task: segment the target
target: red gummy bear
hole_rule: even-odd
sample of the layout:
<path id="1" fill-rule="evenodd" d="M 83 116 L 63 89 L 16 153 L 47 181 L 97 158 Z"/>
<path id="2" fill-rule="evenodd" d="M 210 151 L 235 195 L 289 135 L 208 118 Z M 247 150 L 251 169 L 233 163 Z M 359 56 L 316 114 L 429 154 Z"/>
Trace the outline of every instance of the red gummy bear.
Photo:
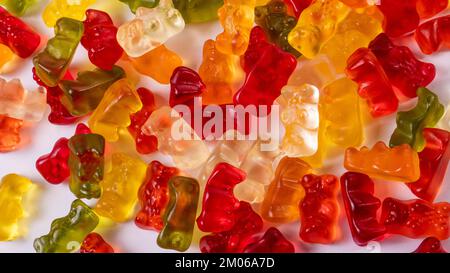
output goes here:
<path id="1" fill-rule="evenodd" d="M 81 39 L 81 43 L 86 50 L 88 50 L 88 55 L 91 62 L 98 67 L 105 70 L 111 70 L 116 62 L 120 59 L 123 53 L 123 50 L 118 43 L 116 38 L 117 28 L 108 14 L 102 11 L 91 9 L 86 10 L 86 19 L 84 22 L 84 33 Z"/>
<path id="2" fill-rule="evenodd" d="M 365 246 L 369 241 L 376 240 L 380 240 L 386 235 L 386 227 L 377 220 L 377 212 L 381 205 L 381 201 L 374 196 L 374 183 L 367 175 L 353 172 L 346 172 L 341 178 L 341 189 L 345 208 L 353 239 L 355 243 L 361 246 Z"/>
<path id="3" fill-rule="evenodd" d="M 294 253 L 295 249 L 292 243 L 286 239 L 282 233 L 275 227 L 270 227 L 265 233 L 262 238 L 257 241 L 246 246 L 243 253 Z"/>
<path id="4" fill-rule="evenodd" d="M 423 18 L 430 18 L 442 11 L 446 9 L 450 1 L 446 0 L 417 0 L 417 2 L 416 7 L 420 17 Z"/>
<path id="5" fill-rule="evenodd" d="M 388 233 L 397 234 L 416 239 L 432 236 L 440 240 L 447 240 L 450 236 L 450 204 L 445 202 L 433 204 L 424 200 L 415 199 L 415 200 L 404 201 L 392 198 L 387 198 L 383 201 L 383 205 L 381 217 L 381 223 L 386 226 Z"/>
<path id="6" fill-rule="evenodd" d="M 367 48 L 360 48 L 351 55 L 347 61 L 346 73 L 348 77 L 359 85 L 358 93 L 362 98 L 366 99 L 373 117 L 380 117 L 394 113 L 398 109 L 399 102 L 386 74 L 377 58 L 372 51 Z"/>
<path id="7" fill-rule="evenodd" d="M 416 29 L 419 24 L 420 18 L 416 6 L 416 0 L 381 0 L 379 8 L 384 15 L 383 26 L 384 31 L 388 36 L 393 37 L 398 37 L 413 31 Z"/>
<path id="8" fill-rule="evenodd" d="M 250 105 L 259 106 L 267 106 L 267 112 L 269 114 L 274 101 L 280 96 L 282 87 L 286 85 L 297 64 L 297 60 L 292 54 L 285 52 L 276 46 L 268 43 L 265 33 L 261 27 L 256 26 L 252 29 L 249 46 L 244 57 L 245 61 L 243 67 L 246 72 L 246 79 L 242 87 L 234 95 L 233 100 L 235 105 L 241 105 L 245 107 Z M 253 56 L 250 59 L 249 55 Z"/>
<path id="9" fill-rule="evenodd" d="M 417 97 L 417 89 L 420 87 L 425 87 L 432 82 L 436 75 L 435 65 L 417 60 L 412 51 L 407 46 L 396 46 L 386 34 L 381 33 L 370 43 L 369 48 L 375 55 L 382 66 L 392 85 L 398 92 L 398 93 L 407 98 L 413 98 Z"/>
<path id="10" fill-rule="evenodd" d="M 433 237 L 429 237 L 425 239 L 413 253 L 447 253 L 447 251 L 442 247 L 441 243 L 437 238 Z"/>
<path id="11" fill-rule="evenodd" d="M 15 54 L 22 58 L 28 58 L 35 52 L 38 47 L 40 43 L 40 36 L 27 25 L 23 21 L 7 12 L 4 8 L 0 7 L 0 43 L 5 45 L 9 47 Z"/>
<path id="12" fill-rule="evenodd" d="M 175 69 L 170 80 L 170 84 L 171 88 L 169 102 L 170 107 L 173 107 L 177 105 L 185 105 L 191 108 L 194 106 L 194 100 L 202 95 L 202 94 L 206 89 L 206 85 L 205 85 L 197 72 L 191 69 L 186 67 L 181 66 Z"/>
<path id="13" fill-rule="evenodd" d="M 429 202 L 433 202 L 439 191 L 446 173 L 448 164 L 450 160 L 450 133 L 444 130 L 433 128 L 425 128 L 423 131 L 423 135 L 426 142 L 426 147 L 419 153 L 420 165 L 420 171 L 421 175 L 418 181 L 413 183 L 407 183 L 407 185 L 416 196 Z"/>
<path id="14" fill-rule="evenodd" d="M 47 103 L 50 107 L 51 111 L 48 117 L 49 122 L 53 124 L 62 125 L 72 124 L 78 121 L 81 117 L 76 117 L 70 114 L 69 112 L 61 102 L 60 98 L 63 96 L 63 92 L 59 86 L 51 87 L 46 86 L 37 75 L 34 66 L 32 70 L 33 78 L 38 85 L 44 87 L 47 91 Z M 71 80 L 73 79 L 70 73 L 68 71 L 63 79 L 67 80 Z"/>
<path id="15" fill-rule="evenodd" d="M 429 21 L 422 24 L 418 27 L 415 33 L 415 39 L 419 46 L 422 52 L 426 54 L 431 54 L 439 50 L 441 47 L 450 48 L 450 15 L 440 17 Z"/>
<path id="16" fill-rule="evenodd" d="M 296 18 L 299 18 L 304 9 L 305 9 L 311 4 L 313 0 L 284 0 L 285 3 L 292 8 L 293 11 Z"/>
<path id="17" fill-rule="evenodd" d="M 206 184 L 203 199 L 201 215 L 197 219 L 197 224 L 200 230 L 206 232 L 214 232 L 216 233 L 226 231 L 232 229 L 236 222 L 236 217 L 235 212 L 239 207 L 239 200 L 234 197 L 233 191 L 235 186 L 245 180 L 246 174 L 241 170 L 227 163 L 220 163 L 215 166 Z"/>
<path id="18" fill-rule="evenodd" d="M 227 231 L 204 236 L 200 239 L 200 249 L 202 253 L 237 253 L 242 252 L 243 248 L 248 244 L 252 236 L 261 231 L 263 227 L 263 219 L 254 211 L 249 203 L 241 201 L 238 209 L 234 212 L 236 221 L 232 229 Z"/>
<path id="19" fill-rule="evenodd" d="M 339 187 L 338 179 L 332 175 L 315 176 L 315 175 L 310 174 L 303 176 L 301 183 L 306 193 L 304 199 L 300 202 L 299 207 L 301 218 L 301 226 L 299 235 L 302 240 L 309 243 L 329 244 L 336 240 L 337 235 L 339 212 L 339 206 L 337 198 Z"/>
<path id="20" fill-rule="evenodd" d="M 88 234 L 82 243 L 82 244 L 80 248 L 80 253 L 114 253 L 114 249 L 104 240 L 100 234 L 94 232 L 89 234 Z"/>
<path id="21" fill-rule="evenodd" d="M 66 180 L 70 175 L 70 169 L 68 165 L 68 161 L 70 153 L 68 146 L 68 139 L 63 137 L 58 140 L 55 144 L 51 152 L 38 158 L 35 165 L 40 174 L 45 178 L 45 180 L 52 184 L 59 184 Z M 75 133 L 76 135 L 83 134 L 87 134 L 91 133 L 90 129 L 84 124 L 81 123 L 77 125 Z"/>
<path id="22" fill-rule="evenodd" d="M 131 123 L 128 128 L 129 131 L 135 140 L 136 149 L 138 153 L 143 154 L 149 154 L 157 151 L 158 144 L 156 136 L 143 134 L 141 129 L 149 117 L 156 108 L 153 93 L 152 95 L 151 91 L 145 88 L 138 88 L 137 92 L 143 105 L 142 109 L 135 113 L 130 115 Z"/>
<path id="23" fill-rule="evenodd" d="M 152 161 L 147 170 L 147 174 L 145 182 L 140 187 L 138 195 L 139 201 L 141 208 L 135 219 L 135 224 L 142 229 L 152 229 L 158 231 L 162 230 L 163 224 L 162 216 L 169 199 L 168 182 L 170 178 L 178 174 L 179 170 L 174 167 L 168 167 L 157 161 Z"/>

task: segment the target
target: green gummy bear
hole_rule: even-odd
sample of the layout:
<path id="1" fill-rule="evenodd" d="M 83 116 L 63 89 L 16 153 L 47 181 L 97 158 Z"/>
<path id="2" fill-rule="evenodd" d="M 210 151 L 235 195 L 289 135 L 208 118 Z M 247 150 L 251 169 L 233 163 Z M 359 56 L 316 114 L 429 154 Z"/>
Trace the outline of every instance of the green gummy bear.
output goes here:
<path id="1" fill-rule="evenodd" d="M 170 179 L 168 183 L 170 198 L 163 217 L 163 221 L 164 225 L 157 239 L 157 243 L 161 248 L 172 249 L 180 251 L 185 251 L 190 247 L 192 239 L 199 197 L 199 183 L 193 178 L 179 176 L 175 176 Z"/>
<path id="2" fill-rule="evenodd" d="M 423 129 L 434 127 L 444 114 L 444 106 L 439 101 L 438 96 L 426 88 L 421 87 L 417 90 L 418 102 L 415 108 L 405 112 L 399 112 L 396 119 L 397 127 L 392 135 L 390 139 L 390 147 L 397 146 L 403 144 L 408 144 L 418 152 L 422 151 L 425 145 L 425 141 L 423 135 Z"/>
<path id="3" fill-rule="evenodd" d="M 288 36 L 292 29 L 296 26 L 297 22 L 297 18 L 288 15 L 287 11 L 287 7 L 285 3 L 281 0 L 273 0 L 264 6 L 259 6 L 255 8 L 255 20 L 256 24 L 263 28 L 265 32 L 269 37 L 271 41 L 281 48 L 283 50 L 293 55 L 297 58 L 302 55 L 288 43 Z"/>
<path id="4" fill-rule="evenodd" d="M 70 138 L 68 144 L 70 152 L 68 163 L 71 173 L 69 184 L 70 190 L 79 198 L 99 198 L 101 194 L 101 187 L 99 183 L 103 180 L 104 168 L 104 158 L 105 140 L 103 136 L 96 134 L 79 134 Z"/>
<path id="5" fill-rule="evenodd" d="M 109 87 L 118 80 L 125 77 L 125 72 L 120 66 L 114 66 L 111 71 L 102 70 L 98 68 L 92 71 L 85 71 L 79 73 L 76 80 L 63 80 L 59 83 L 59 87 L 63 90 L 64 95 L 61 99 L 62 104 L 66 107 L 73 116 L 83 116 L 95 110 L 103 97 L 104 94 Z"/>
<path id="6" fill-rule="evenodd" d="M 87 235 L 95 229 L 99 222 L 99 218 L 92 209 L 79 199 L 76 199 L 72 204 L 69 214 L 64 217 L 56 219 L 51 223 L 51 227 L 49 233 L 36 239 L 33 245 L 37 253 L 63 253 L 76 252 L 79 248 L 82 242 Z"/>
<path id="7" fill-rule="evenodd" d="M 131 11 L 134 13 L 136 12 L 137 8 L 141 7 L 152 8 L 156 7 L 159 4 L 160 0 L 120 0 L 120 2 L 122 2 L 128 5 Z"/>
<path id="8" fill-rule="evenodd" d="M 36 72 L 39 78 L 48 86 L 55 87 L 64 76 L 73 57 L 84 31 L 83 22 L 68 18 L 60 18 L 55 25 L 55 37 L 49 40 L 45 49 L 40 53 L 34 57 L 33 61 Z"/>
<path id="9" fill-rule="evenodd" d="M 219 8 L 223 6 L 224 2 L 223 0 L 173 0 L 175 8 L 179 10 L 183 17 L 186 23 L 200 23 L 215 20 L 219 17 L 217 12 Z"/>
<path id="10" fill-rule="evenodd" d="M 9 12 L 17 16 L 21 16 L 37 1 L 35 0 L 0 0 L 0 5 L 4 6 Z"/>

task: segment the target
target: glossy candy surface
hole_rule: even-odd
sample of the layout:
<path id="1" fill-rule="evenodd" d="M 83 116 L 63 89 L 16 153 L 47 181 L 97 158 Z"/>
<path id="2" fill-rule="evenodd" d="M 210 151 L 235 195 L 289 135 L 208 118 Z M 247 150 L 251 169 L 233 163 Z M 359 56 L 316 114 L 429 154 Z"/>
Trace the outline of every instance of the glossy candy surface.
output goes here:
<path id="1" fill-rule="evenodd" d="M 244 249 L 244 253 L 294 253 L 295 249 L 292 243 L 286 239 L 282 233 L 277 229 L 271 226 L 259 240 L 250 244 Z"/>
<path id="2" fill-rule="evenodd" d="M 42 14 L 42 17 L 45 23 L 48 27 L 52 27 L 56 25 L 58 20 L 64 17 L 73 19 L 78 20 L 82 20 L 84 16 L 86 9 L 91 5 L 97 2 L 97 0 L 79 0 L 75 1 L 71 0 L 51 0 L 47 6 Z"/>
<path id="3" fill-rule="evenodd" d="M 157 239 L 157 244 L 163 248 L 172 249 L 183 252 L 187 250 L 191 244 L 199 196 L 199 184 L 195 179 L 181 176 L 174 176 L 169 181 L 169 194 L 170 198 L 163 217 L 163 227 Z"/>
<path id="4" fill-rule="evenodd" d="M 80 248 L 80 253 L 114 253 L 114 249 L 106 242 L 100 234 L 94 232 L 89 234 L 88 234 L 85 239 L 84 239 Z"/>

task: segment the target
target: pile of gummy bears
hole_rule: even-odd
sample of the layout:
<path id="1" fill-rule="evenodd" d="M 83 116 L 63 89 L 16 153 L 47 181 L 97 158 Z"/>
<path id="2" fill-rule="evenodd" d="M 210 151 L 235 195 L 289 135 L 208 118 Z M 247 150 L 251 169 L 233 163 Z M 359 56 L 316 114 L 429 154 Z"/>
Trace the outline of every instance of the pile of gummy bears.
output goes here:
<path id="1" fill-rule="evenodd" d="M 450 116 L 436 94 L 426 88 L 436 77 L 436 66 L 419 60 L 411 49 L 401 43 L 401 39 L 411 38 L 427 56 L 450 48 L 449 0 L 165 0 L 119 0 L 135 14 L 133 19 L 117 27 L 108 12 L 88 8 L 97 0 L 50 0 L 41 16 L 45 24 L 54 30 L 54 36 L 41 46 L 41 35 L 19 18 L 41 2 L 34 0 L 0 0 L 0 72 L 7 70 L 16 59 L 32 60 L 34 68 L 30 72 L 39 88 L 27 91 L 18 78 L 8 81 L 0 77 L 0 152 L 11 152 L 21 147 L 21 130 L 24 125 L 40 122 L 50 106 L 49 122 L 56 125 L 77 124 L 74 136 L 57 140 L 50 153 L 37 158 L 35 165 L 42 177 L 51 184 L 66 183 L 76 198 L 67 216 L 53 220 L 48 233 L 34 240 L 36 252 L 70 252 L 74 250 L 84 253 L 115 252 L 102 237 L 98 228 L 104 220 L 122 224 L 133 219 L 139 228 L 158 232 L 157 243 L 162 248 L 185 251 L 192 245 L 194 226 L 204 233 L 198 244 L 201 252 L 292 253 L 297 249 L 276 226 L 285 223 L 300 222 L 299 239 L 307 244 L 332 244 L 340 240 L 339 218 L 345 214 L 355 243 L 360 246 L 395 235 L 424 240 L 415 252 L 445 252 L 440 242 L 450 237 L 450 202 L 434 202 L 444 182 L 450 158 Z M 264 139 L 211 141 L 204 130 L 197 131 L 192 118 L 176 111 L 178 104 L 193 110 L 196 100 L 201 98 L 203 110 L 214 104 L 226 112 L 230 105 L 279 107 L 284 134 L 275 150 L 263 151 Z M 29 179 L 16 173 L 2 177 L 0 188 L 0 241 L 9 241 L 23 237 L 20 226 L 27 215 L 25 200 L 35 184 Z M 204 41 L 202 65 L 196 71 L 183 65 L 183 59 L 164 45 L 171 38 L 182 33 L 186 25 L 218 20 L 224 30 L 215 39 Z M 363 147 L 366 122 L 396 114 L 397 124 L 388 145 L 379 140 L 373 147 Z M 122 153 L 110 153 L 108 147 L 124 136 L 132 136 L 138 154 L 147 155 L 158 152 L 171 157 L 175 166 L 167 166 L 155 160 L 148 164 L 141 158 Z M 418 199 L 404 201 L 389 197 L 382 201 L 375 194 L 376 180 L 403 182 Z M 157 107 L 152 91 L 138 87 L 132 73 L 146 76 L 163 85 L 170 84 L 169 102 Z M 344 166 L 347 172 L 340 176 L 319 174 L 335 148 L 345 149 Z M 96 69 L 73 74 L 72 61 L 80 43 Z M 197 137 L 189 141 L 173 138 L 172 127 L 180 123 L 193 130 Z M 247 135 L 248 131 L 235 116 L 229 133 Z M 399 105 L 417 98 L 417 105 L 408 111 L 398 111 Z M 89 207 L 82 199 L 96 200 L 95 205 Z M 88 117 L 88 126 L 78 122 Z M 239 74 L 245 75 L 245 81 L 239 82 Z"/>

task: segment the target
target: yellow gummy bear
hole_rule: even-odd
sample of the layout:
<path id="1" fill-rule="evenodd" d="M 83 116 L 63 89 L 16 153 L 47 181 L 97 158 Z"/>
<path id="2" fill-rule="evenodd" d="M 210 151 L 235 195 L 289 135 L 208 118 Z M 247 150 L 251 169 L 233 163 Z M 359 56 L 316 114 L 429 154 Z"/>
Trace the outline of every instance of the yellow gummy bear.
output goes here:
<path id="1" fill-rule="evenodd" d="M 370 42 L 380 33 L 382 32 L 382 22 L 383 18 L 377 7 L 370 7 L 365 9 L 356 11 L 355 9 L 347 15 L 347 16 L 338 26 L 336 34 L 323 46 L 321 53 L 327 55 L 338 72 L 343 72 L 346 67 L 348 58 L 358 49 L 362 47 L 367 47 Z"/>
<path id="2" fill-rule="evenodd" d="M 2 72 L 2 68 L 8 63 L 13 60 L 14 56 L 14 53 L 6 46 L 2 44 L 0 44 L 0 72 Z"/>
<path id="3" fill-rule="evenodd" d="M 77 20 L 83 20 L 86 11 L 89 6 L 94 4 L 97 0 L 53 0 L 48 4 L 43 13 L 42 16 L 45 23 L 48 27 L 53 27 L 60 18 L 64 17 L 71 18 Z"/>
<path id="4" fill-rule="evenodd" d="M 108 142 L 116 142 L 119 138 L 119 128 L 126 128 L 131 124 L 130 115 L 139 111 L 143 106 L 138 94 L 128 79 L 121 79 L 109 87 L 100 103 L 88 121 L 90 129 L 95 133 L 102 135 Z"/>
<path id="5" fill-rule="evenodd" d="M 338 23 L 346 17 L 350 10 L 351 9 L 338 0 L 317 0 L 302 12 L 295 28 L 288 34 L 288 42 L 298 51 L 307 58 L 313 58 L 317 55 L 324 44 L 335 34 Z"/>
<path id="6" fill-rule="evenodd" d="M 139 187 L 145 179 L 147 166 L 142 160 L 125 155 L 121 153 L 112 154 L 112 164 L 111 171 L 105 174 L 104 179 L 100 184 L 102 188 L 102 194 L 94 210 L 97 214 L 111 219 L 116 222 L 123 222 L 129 220 L 132 215 L 137 199 Z"/>
<path id="7" fill-rule="evenodd" d="M 22 176 L 15 174 L 8 174 L 2 178 L 2 181 L 0 185 L 0 241 L 4 241 L 13 240 L 21 235 L 20 233 L 19 222 L 26 214 L 24 210 L 22 201 L 26 193 L 28 193 L 32 186 L 32 181 Z"/>

